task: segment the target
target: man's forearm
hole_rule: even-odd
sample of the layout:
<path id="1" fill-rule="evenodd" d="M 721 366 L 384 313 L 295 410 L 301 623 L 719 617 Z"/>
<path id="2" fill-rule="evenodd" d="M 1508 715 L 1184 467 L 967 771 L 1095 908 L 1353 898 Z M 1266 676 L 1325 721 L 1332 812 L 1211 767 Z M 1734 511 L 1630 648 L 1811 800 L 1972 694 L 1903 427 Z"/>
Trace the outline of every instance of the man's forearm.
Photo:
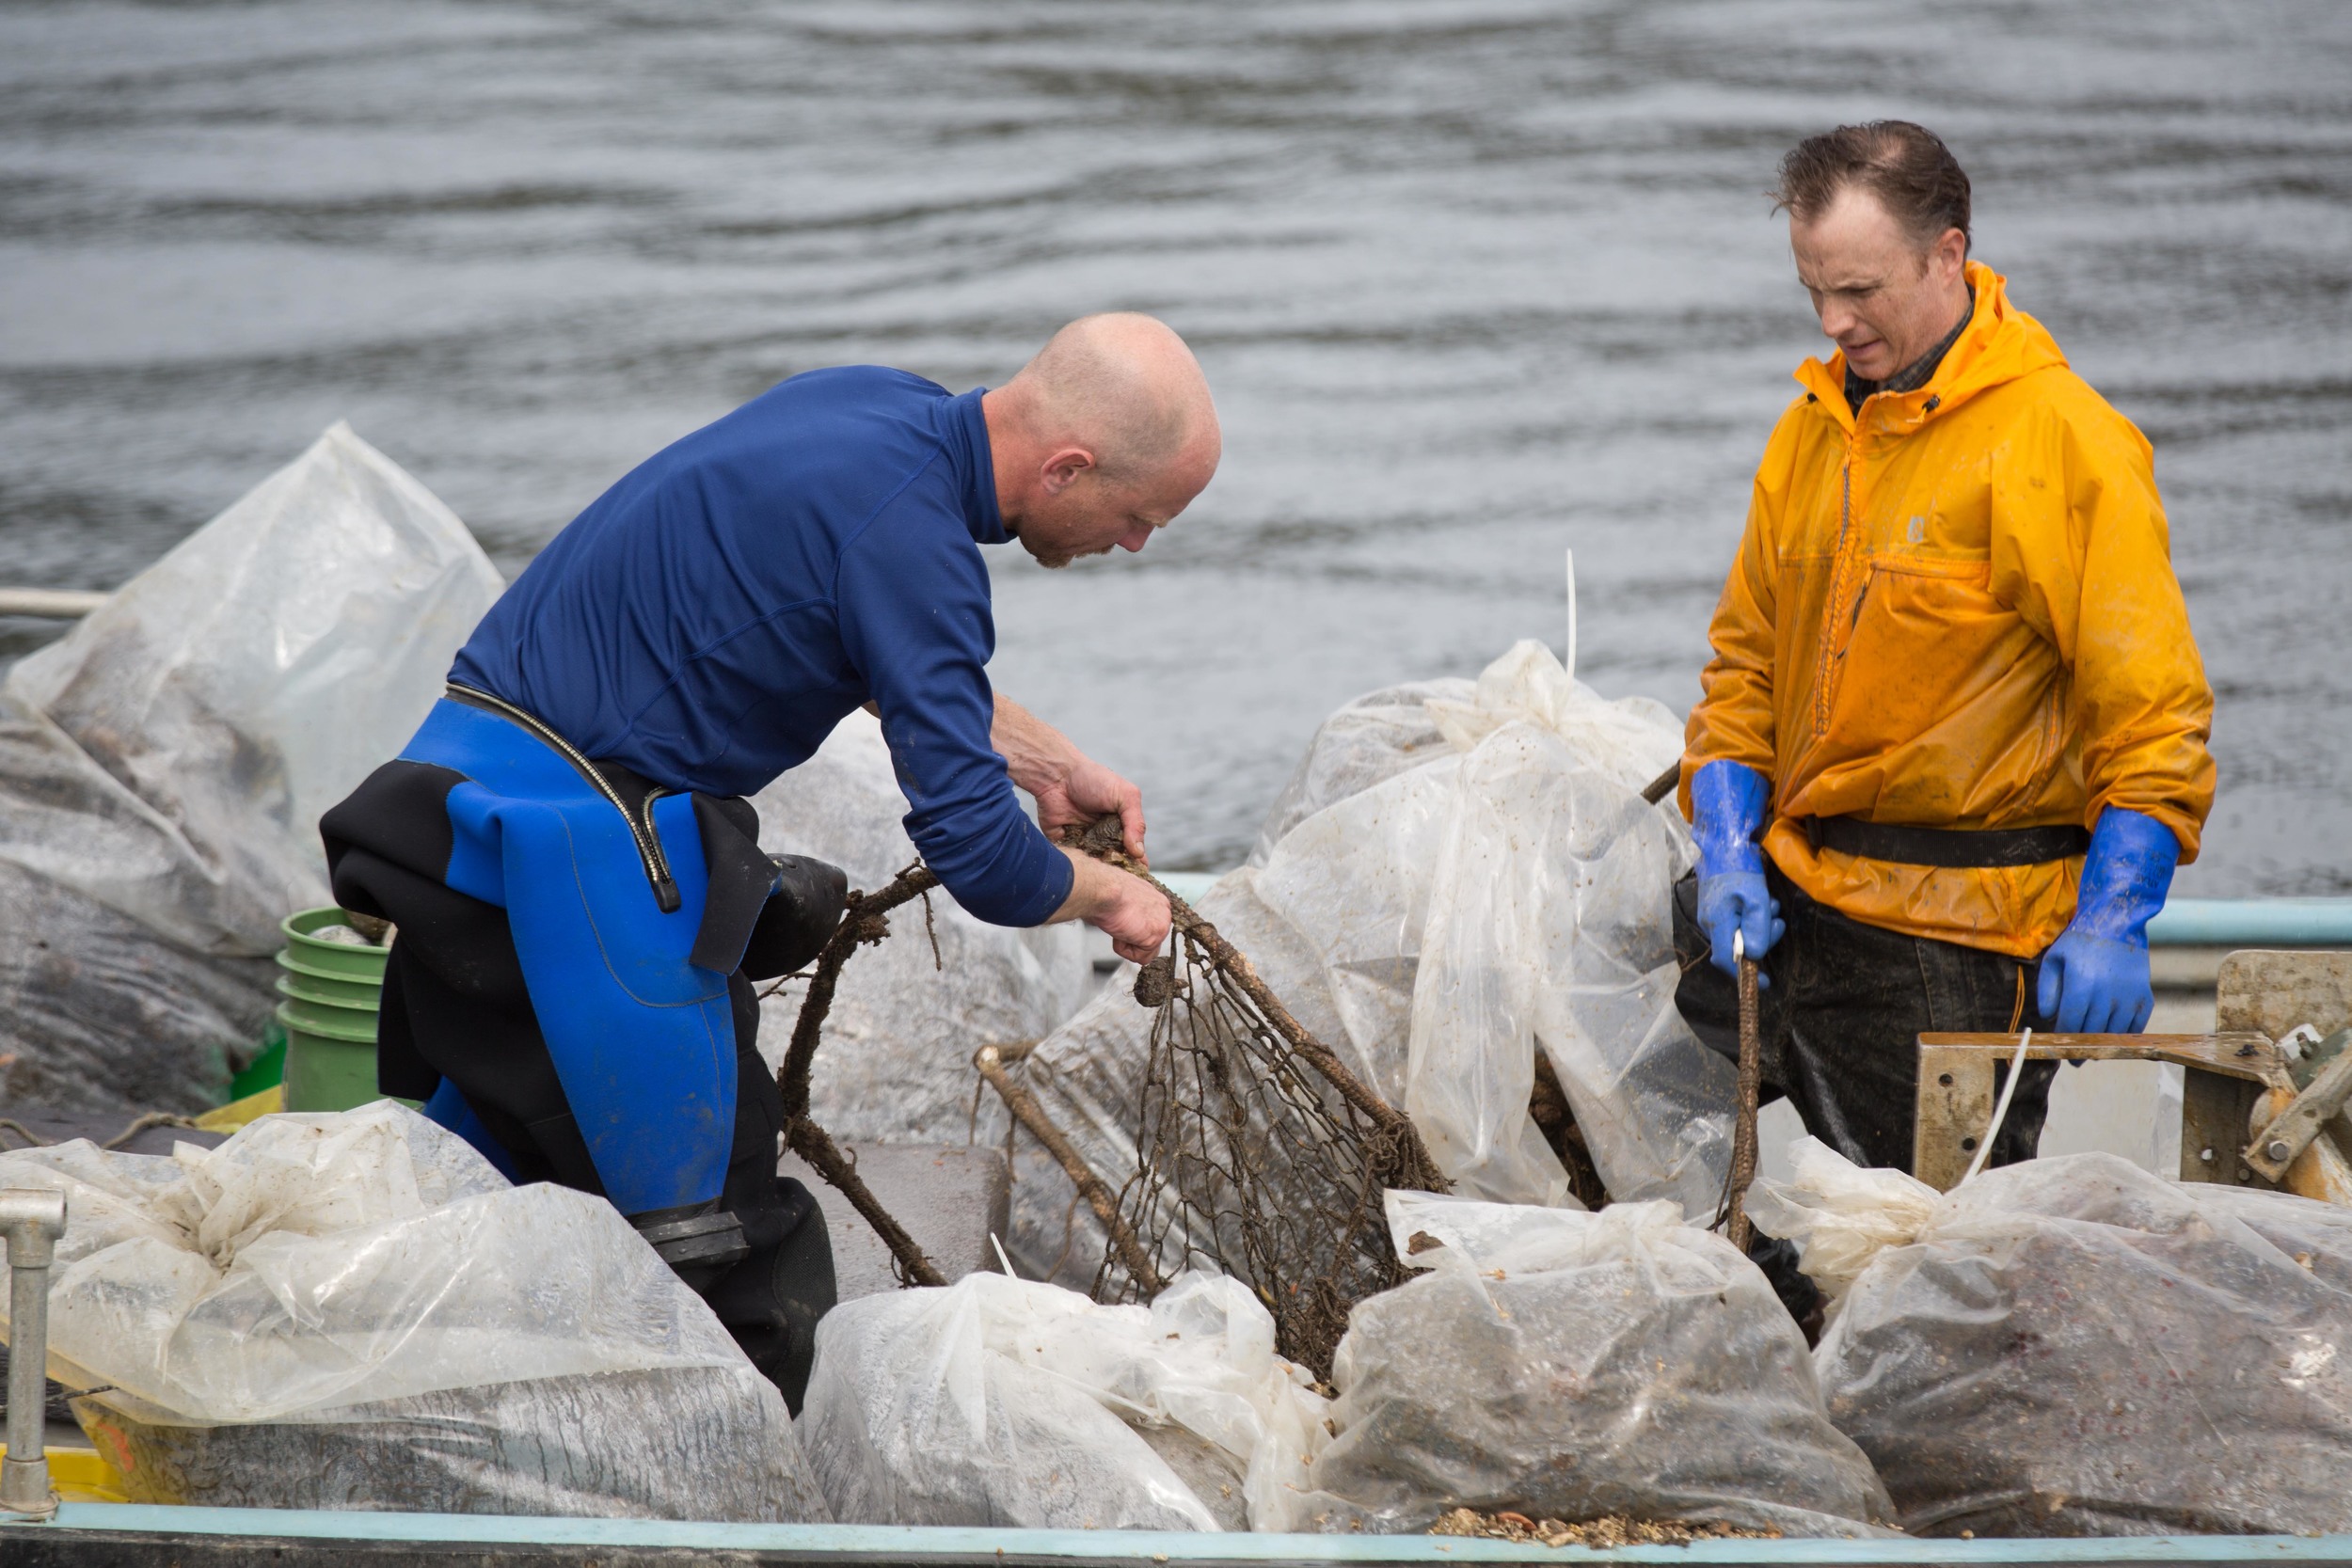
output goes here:
<path id="1" fill-rule="evenodd" d="M 1006 761 L 1011 782 L 1035 797 L 1064 784 L 1080 754 L 1068 737 L 1001 693 L 996 693 L 991 734 L 992 744 Z"/>
<path id="2" fill-rule="evenodd" d="M 1065 784 L 1074 763 L 1083 756 L 1064 735 L 1003 694 L 995 693 L 990 737 L 993 748 L 1005 758 L 1011 783 L 1034 796 Z M 863 707 L 879 719 L 879 705 L 869 700 Z"/>

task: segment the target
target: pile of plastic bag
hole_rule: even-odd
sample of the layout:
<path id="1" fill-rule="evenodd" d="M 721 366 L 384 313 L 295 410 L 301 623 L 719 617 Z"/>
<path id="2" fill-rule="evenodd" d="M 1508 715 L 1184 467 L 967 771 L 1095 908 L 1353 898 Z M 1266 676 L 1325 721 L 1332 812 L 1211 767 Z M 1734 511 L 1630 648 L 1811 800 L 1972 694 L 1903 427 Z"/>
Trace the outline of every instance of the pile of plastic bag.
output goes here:
<path id="1" fill-rule="evenodd" d="M 1669 888 L 1692 861 L 1689 832 L 1671 804 L 1646 805 L 1638 792 L 1680 752 L 1680 724 L 1650 699 L 1604 700 L 1572 679 L 1547 648 L 1522 641 L 1473 681 L 1433 681 L 1383 689 L 1348 705 L 1327 720 L 1268 817 L 1249 864 L 1223 879 L 1199 907 L 1249 958 L 1284 1004 L 1386 1099 L 1410 1113 L 1458 1191 L 1503 1202 L 1570 1204 L 1566 1174 L 1527 1113 L 1535 1070 L 1530 1041 L 1546 1053 L 1568 1097 L 1599 1176 L 1616 1200 L 1672 1199 L 1692 1212 L 1712 1209 L 1728 1162 L 1732 1068 L 1697 1042 L 1674 1008 Z M 1116 1182 L 1136 1164 L 1132 1132 L 1152 1013 L 1134 1003 L 1121 975 L 1031 1056 L 1026 1081 L 1097 1172 Z M 1102 1243 L 1057 1170 L 1025 1150 L 1015 1199 L 1013 1253 L 1024 1268 L 1082 1287 L 1091 1279 Z"/>
<path id="2" fill-rule="evenodd" d="M 122 1470 L 130 1500 L 230 1506 L 789 1521 L 827 1517 L 777 1390 L 751 1366 L 712 1314 L 604 1200 L 549 1184 L 512 1187 L 463 1140 L 390 1101 L 347 1113 L 263 1117 L 211 1151 L 182 1144 L 172 1159 L 104 1152 L 86 1141 L 0 1155 L 0 1185 L 62 1191 L 70 1212 L 50 1293 L 50 1374 L 84 1394 L 73 1408 L 94 1443 Z"/>
<path id="3" fill-rule="evenodd" d="M 847 1522 L 1074 1528 L 1241 1529 L 1263 1522 L 1295 1495 L 1308 1460 L 1323 1440 L 1326 1405 L 1302 1370 L 1275 1355 L 1272 1317 L 1236 1280 L 1196 1273 L 1176 1279 L 1151 1306 L 1100 1306 L 1070 1290 L 991 1274 L 974 1274 L 952 1287 L 906 1291 L 841 1304 L 823 1320 L 799 1432 L 835 1518 Z"/>
<path id="4" fill-rule="evenodd" d="M 1940 1196 L 1899 1172 L 1858 1170 L 1810 1138 L 1797 1147 L 1793 1180 L 1762 1184 L 1748 1205 L 1760 1229 L 1796 1239 L 1820 1281 L 1838 1299 L 1817 1356 L 1829 1414 L 1874 1460 L 1912 1532 L 1933 1535 L 2105 1536 L 2169 1533 L 2336 1533 L 2352 1525 L 2352 1212 L 2282 1194 L 2165 1180 L 2108 1153 L 2069 1155 L 1990 1170 Z"/>
<path id="5" fill-rule="evenodd" d="M 451 660 L 502 584 L 459 519 L 412 478 L 339 422 L 305 452 L 132 580 L 65 637 L 17 663 L 0 685 L 0 900 L 14 915 L 0 955 L 0 1100 L 64 1109 L 206 1109 L 258 1049 L 272 1008 L 281 918 L 329 902 L 316 818 L 405 742 L 441 692 Z M 1041 1037 L 1089 994 L 1092 977 L 1073 927 L 1022 933 L 981 925 L 936 893 L 939 969 L 919 927 L 858 957 L 835 1002 L 815 1110 L 839 1138 L 934 1141 L 965 1135 L 974 1045 Z M 819 753 L 759 797 L 765 847 L 842 863 L 856 886 L 877 887 L 916 858 L 900 824 L 906 809 L 875 722 L 854 714 Z M 778 1059 L 797 1005 L 797 988 L 771 1001 L 762 1045 Z"/>
<path id="6" fill-rule="evenodd" d="M 1882 1532 L 1894 1510 L 1868 1461 L 1825 1415 L 1804 1338 L 1759 1272 L 1719 1236 L 1685 1225 L 1670 1202 L 1618 1204 L 1595 1213 L 1390 1192 L 1387 1216 L 1400 1260 L 1428 1273 L 1356 1306 L 1334 1365 L 1336 1435 L 1311 1463 L 1305 1491 L 1290 1498 L 1281 1528 L 1391 1532 L 1421 1531 L 1454 1506 L 1575 1520 L 1611 1515 L 1777 1529 L 1788 1535 L 1854 1536 Z"/>
<path id="7" fill-rule="evenodd" d="M 127 584 L 63 638 L 19 661 L 0 685 L 0 905 L 11 911 L 0 952 L 0 1100 L 66 1109 L 151 1107 L 194 1111 L 220 1101 L 232 1073 L 257 1051 L 270 1011 L 278 921 L 291 911 L 329 902 L 316 817 L 403 743 L 439 694 L 452 656 L 501 588 L 499 577 L 458 519 L 410 477 L 339 423 L 306 451 Z"/>

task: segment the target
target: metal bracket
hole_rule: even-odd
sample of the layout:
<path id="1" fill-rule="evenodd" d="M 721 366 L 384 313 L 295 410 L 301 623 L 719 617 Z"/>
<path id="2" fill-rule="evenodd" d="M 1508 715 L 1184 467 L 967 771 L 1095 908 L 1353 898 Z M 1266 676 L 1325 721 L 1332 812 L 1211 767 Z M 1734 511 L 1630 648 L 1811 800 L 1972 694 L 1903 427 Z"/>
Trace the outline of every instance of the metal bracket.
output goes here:
<path id="1" fill-rule="evenodd" d="M 2238 1162 L 2237 1148 L 2249 1124 L 2252 1106 L 2265 1089 L 2293 1089 L 2286 1062 L 2267 1037 L 2250 1031 L 2206 1035 L 2033 1035 L 2026 1054 L 2030 1060 L 2131 1059 L 2165 1061 L 2185 1068 L 2181 1180 L 2236 1183 L 2252 1179 Z M 1943 1192 L 1959 1184 L 1990 1124 L 1995 1101 L 1995 1068 L 2013 1057 L 2020 1043 L 2016 1035 L 1928 1033 L 1917 1036 L 1919 1076 L 1915 1128 L 1914 1175 Z"/>
<path id="2" fill-rule="evenodd" d="M 2257 1131 L 2242 1154 L 2246 1164 L 2272 1182 L 2283 1180 L 2288 1166 L 2311 1145 L 2323 1127 L 2352 1100 L 2352 1049 L 2339 1053 L 2285 1108 Z"/>
<path id="3" fill-rule="evenodd" d="M 55 1242 L 65 1230 L 68 1205 L 62 1193 L 35 1189 L 0 1190 L 0 1233 L 5 1233 L 10 1272 L 9 1369 L 6 1457 L 0 1459 L 0 1510 L 36 1518 L 51 1517 L 56 1508 L 44 1445 L 48 1274 L 55 1256 Z"/>

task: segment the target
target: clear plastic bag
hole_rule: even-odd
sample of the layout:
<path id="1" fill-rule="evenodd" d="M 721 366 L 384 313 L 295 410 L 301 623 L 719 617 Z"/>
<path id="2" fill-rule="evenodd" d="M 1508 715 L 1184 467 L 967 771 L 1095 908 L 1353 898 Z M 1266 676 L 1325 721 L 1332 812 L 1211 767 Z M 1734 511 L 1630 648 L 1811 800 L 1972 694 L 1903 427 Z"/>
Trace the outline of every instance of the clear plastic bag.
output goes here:
<path id="1" fill-rule="evenodd" d="M 265 960 L 283 942 L 277 923 L 291 911 L 328 902 L 316 818 L 403 743 L 439 694 L 452 657 L 502 585 L 460 521 L 411 478 L 339 422 L 306 451 L 122 587 L 63 638 L 17 662 L 0 687 L 0 856 L 13 879 L 53 884 L 57 895 L 12 901 L 11 935 L 45 957 L 0 974 L 0 1053 L 20 1058 L 10 1095 L 87 1108 L 144 1103 L 196 1110 L 215 1101 L 253 1050 L 272 1002 Z M 159 987 L 213 961 L 216 979 L 177 1014 Z"/>
<path id="2" fill-rule="evenodd" d="M 204 1109 L 222 1101 L 233 1074 L 258 1048 L 277 1000 L 272 987 L 278 969 L 269 958 L 204 956 L 160 938 L 138 922 L 82 893 L 0 859 L 0 927 L 9 940 L 0 941 L 0 1105 L 35 1106 L 58 1113 L 117 1112 L 127 1121 L 133 1108 Z"/>
<path id="3" fill-rule="evenodd" d="M 1237 1281 L 1196 1273 L 1177 1278 L 1151 1307 L 1104 1307 L 1053 1285 L 977 1273 L 948 1288 L 909 1291 L 842 1304 L 823 1320 L 800 1432 L 835 1516 L 846 1521 L 903 1524 L 1214 1530 L 1250 1517 L 1294 1493 L 1315 1441 L 1325 1402 L 1308 1386 L 1305 1374 L 1275 1355 L 1272 1319 Z"/>
<path id="4" fill-rule="evenodd" d="M 1693 854 L 1687 829 L 1674 811 L 1644 802 L 1638 791 L 1680 752 L 1680 728 L 1662 705 L 1643 698 L 1608 703 L 1573 680 L 1542 644 L 1522 641 L 1482 673 L 1473 703 L 1432 705 L 1441 729 L 1464 749 L 1450 828 L 1435 869 L 1414 997 L 1406 1109 L 1463 1192 L 1501 1201 L 1552 1204 L 1565 1197 L 1565 1175 L 1528 1117 L 1533 1038 L 1551 1061 L 1602 1180 L 1616 1202 L 1668 1198 L 1694 1214 L 1712 1208 L 1728 1163 L 1732 1068 L 1700 1044 L 1676 1012 L 1669 891 Z"/>
<path id="5" fill-rule="evenodd" d="M 1880 1531 L 1893 1510 L 1867 1461 L 1825 1416 L 1803 1338 L 1760 1274 L 1724 1239 L 1684 1225 L 1672 1202 L 1616 1204 L 1597 1213 L 1390 1192 L 1387 1217 L 1400 1260 L 1429 1273 L 1356 1306 L 1334 1368 L 1336 1436 L 1315 1460 L 1283 1520 L 1292 1528 L 1420 1531 L 1454 1506 L 1577 1520 L 1611 1515 L 1775 1528 L 1791 1535 L 1865 1535 Z"/>
<path id="6" fill-rule="evenodd" d="M 2164 1180 L 2114 1155 L 2090 1152 L 1990 1169 L 1942 1198 L 1908 1243 L 1885 1246 L 1858 1273 L 1816 1359 L 1831 1416 L 1874 1459 L 1911 1531 L 1933 1535 L 2105 1536 L 2175 1533 L 2340 1533 L 2352 1528 L 2352 1212 L 2282 1194 Z M 1852 1233 L 1842 1220 L 1816 1223 L 1816 1232 Z"/>
<path id="7" fill-rule="evenodd" d="M 1675 1009 L 1669 889 L 1693 855 L 1687 830 L 1670 805 L 1647 806 L 1638 791 L 1679 752 L 1679 724 L 1646 698 L 1610 703 L 1572 681 L 1548 649 L 1524 641 L 1496 660 L 1477 681 L 1431 681 L 1379 690 L 1328 717 L 1270 814 L 1250 863 L 1222 879 L 1200 906 L 1305 1025 L 1333 1046 L 1366 1083 L 1414 1116 L 1448 1174 L 1481 1196 L 1529 1203 L 1567 1203 L 1566 1176 L 1528 1117 L 1534 1042 L 1550 1057 L 1608 1189 L 1616 1199 L 1671 1198 L 1693 1212 L 1712 1208 L 1727 1165 L 1733 1069 L 1696 1041 Z M 1096 1171 L 1116 1182 L 1135 1164 L 1132 1131 L 1152 1015 L 1128 996 L 1128 970 L 1031 1055 L 1027 1082 Z M 1015 1193 L 1014 1252 L 1025 1267 L 1079 1286 L 1091 1279 L 1102 1239 L 1057 1168 L 1025 1150 Z"/>
<path id="8" fill-rule="evenodd" d="M 512 1188 L 463 1140 L 390 1101 L 352 1112 L 263 1117 L 210 1151 L 183 1144 L 172 1159 L 103 1152 L 86 1141 L 0 1155 L 0 1184 L 62 1191 L 71 1215 L 50 1291 L 50 1374 L 77 1390 L 76 1414 L 124 1467 L 133 1500 L 230 1505 L 786 1519 L 824 1517 L 779 1394 L 746 1360 L 707 1307 L 602 1199 L 546 1184 Z"/>
<path id="9" fill-rule="evenodd" d="M 1788 1146 L 1792 1179 L 1784 1182 L 1762 1177 L 1753 1184 L 1743 1203 L 1746 1214 L 1763 1234 L 1791 1241 L 1799 1246 L 1803 1270 L 1820 1288 L 1826 1310 L 1835 1312 L 1856 1278 L 1883 1249 L 1909 1244 L 1933 1214 L 1944 1195 L 1905 1172 L 1858 1166 L 1818 1139 L 1804 1134 Z"/>

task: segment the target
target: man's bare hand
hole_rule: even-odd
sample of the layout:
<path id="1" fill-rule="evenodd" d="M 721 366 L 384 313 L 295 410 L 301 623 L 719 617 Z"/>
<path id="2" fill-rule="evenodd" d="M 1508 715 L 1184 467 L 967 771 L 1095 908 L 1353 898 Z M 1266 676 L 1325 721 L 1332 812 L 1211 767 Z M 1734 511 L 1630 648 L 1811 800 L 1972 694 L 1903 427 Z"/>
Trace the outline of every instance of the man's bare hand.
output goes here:
<path id="1" fill-rule="evenodd" d="M 1123 847 L 1130 856 L 1148 867 L 1143 812 L 1138 786 L 1092 759 L 1078 753 L 1065 779 L 1036 793 L 1041 825 L 1050 835 L 1064 826 L 1085 827 L 1103 816 L 1115 811 L 1121 818 Z"/>
<path id="2" fill-rule="evenodd" d="M 1052 918 L 1055 922 L 1076 918 L 1108 934 L 1119 956 L 1137 964 L 1148 963 L 1167 942 L 1172 918 L 1168 899 L 1146 881 L 1079 852 L 1064 848 L 1074 868 L 1071 894 Z"/>
<path id="3" fill-rule="evenodd" d="M 1051 835 L 1066 826 L 1084 827 L 1105 814 L 1117 812 L 1121 818 L 1123 847 L 1136 861 L 1148 865 L 1143 812 L 1138 786 L 1087 756 L 1057 730 L 999 693 L 991 741 L 1006 759 L 1011 782 L 1037 799 L 1041 827 Z"/>

